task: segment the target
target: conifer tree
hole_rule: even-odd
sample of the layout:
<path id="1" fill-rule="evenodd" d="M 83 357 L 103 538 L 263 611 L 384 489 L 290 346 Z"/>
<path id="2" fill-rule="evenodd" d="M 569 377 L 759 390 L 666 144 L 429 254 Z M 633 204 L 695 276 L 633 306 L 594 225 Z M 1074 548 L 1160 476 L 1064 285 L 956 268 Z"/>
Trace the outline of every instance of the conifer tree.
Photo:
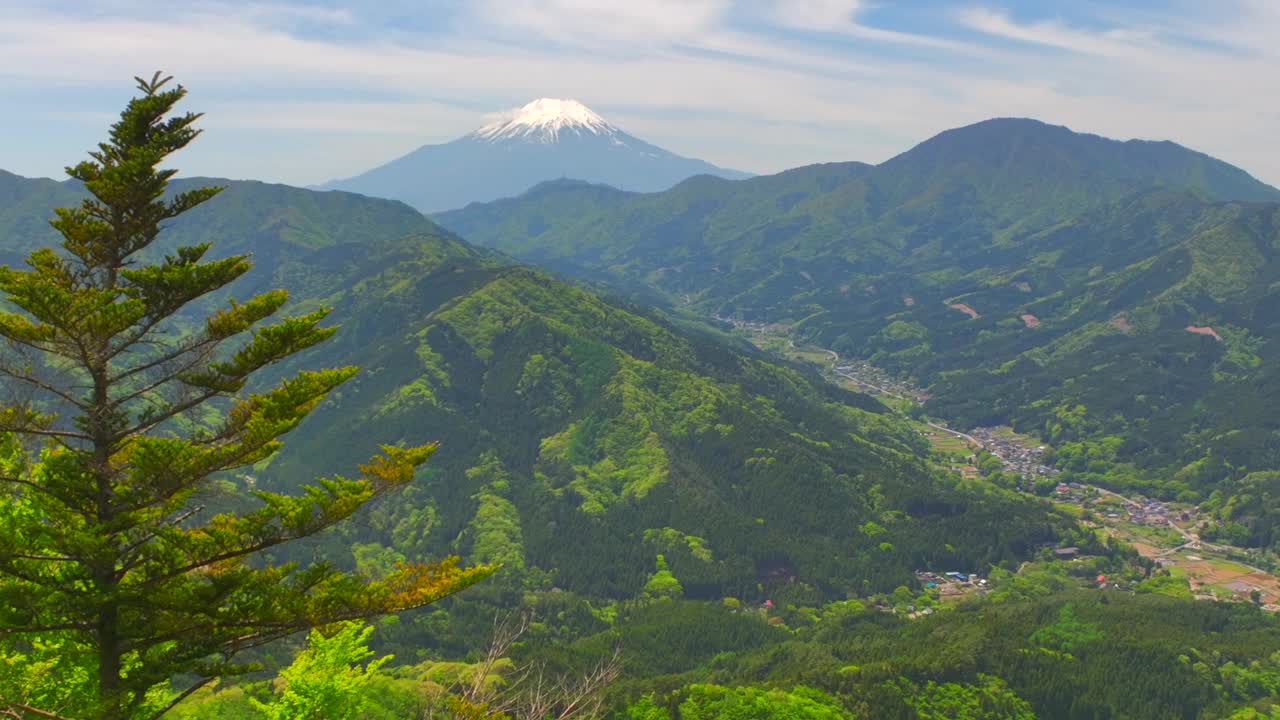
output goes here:
<path id="1" fill-rule="evenodd" d="M 239 653 L 306 628 L 422 606 L 475 583 L 491 569 L 457 567 L 457 558 L 405 566 L 380 581 L 340 572 L 328 564 L 272 563 L 262 552 L 328 528 L 372 499 L 408 483 L 435 446 L 385 447 L 352 478 L 334 475 L 303 486 L 297 494 L 254 491 L 256 508 L 205 518 L 197 495 L 221 474 L 265 460 L 281 447 L 280 439 L 357 369 L 346 367 L 303 372 L 267 388 L 247 387 L 253 373 L 313 346 L 336 332 L 321 326 L 325 310 L 265 323 L 287 302 L 280 289 L 228 304 L 197 322 L 181 310 L 239 278 L 252 266 L 247 255 L 208 260 L 209 244 L 148 252 L 166 222 L 218 195 L 218 186 L 166 194 L 174 170 L 157 167 L 200 135 L 197 113 L 171 114 L 187 91 L 158 74 L 145 81 L 90 159 L 66 170 L 88 193 L 79 207 L 58 210 L 51 224 L 63 236 L 63 254 L 47 247 L 30 254 L 27 269 L 0 268 L 0 286 L 10 306 L 0 313 L 0 386 L 13 396 L 0 405 L 0 431 L 39 447 L 39 456 L 0 462 L 0 619 L 0 716 L 110 720 L 159 717 L 183 697 L 214 679 L 245 671 Z"/>

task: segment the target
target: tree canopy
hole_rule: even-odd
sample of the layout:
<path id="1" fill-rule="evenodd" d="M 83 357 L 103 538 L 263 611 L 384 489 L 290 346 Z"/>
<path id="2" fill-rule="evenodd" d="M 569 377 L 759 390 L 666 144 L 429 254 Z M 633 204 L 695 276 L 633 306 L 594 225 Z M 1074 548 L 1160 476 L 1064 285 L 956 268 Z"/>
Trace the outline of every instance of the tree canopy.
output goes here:
<path id="1" fill-rule="evenodd" d="M 460 568 L 456 559 L 400 565 L 380 581 L 339 571 L 329 563 L 273 563 L 263 551 L 317 533 L 350 516 L 371 499 L 408 484 L 436 446 L 385 447 L 352 477 L 333 474 L 290 494 L 247 489 L 257 507 L 206 517 L 200 495 L 219 477 L 270 458 L 293 429 L 335 388 L 356 374 L 354 366 L 304 371 L 271 385 L 250 382 L 255 373 L 328 339 L 337 329 L 322 327 L 326 309 L 264 323 L 286 305 L 288 294 L 277 289 L 226 304 L 199 320 L 190 305 L 224 288 L 252 268 L 247 254 L 208 260 L 210 243 L 176 247 L 160 257 L 156 241 L 165 223 L 213 198 L 222 188 L 204 187 L 168 195 L 166 186 L 177 170 L 159 166 L 198 137 L 198 113 L 172 113 L 187 91 L 159 73 L 143 80 L 104 142 L 66 173 L 89 192 L 79 206 L 59 209 L 51 225 L 63 238 L 61 253 L 45 247 L 30 254 L 27 269 L 0 268 L 0 285 L 9 305 L 0 315 L 0 372 L 9 395 L 0 405 L 0 429 L 23 443 L 9 446 L 0 501 L 0 652 L 6 661 L 0 674 L 0 708 L 22 717 L 154 718 L 212 679 L 244 672 L 240 653 L 306 628 L 426 605 L 476 582 L 491 572 L 489 567 Z"/>

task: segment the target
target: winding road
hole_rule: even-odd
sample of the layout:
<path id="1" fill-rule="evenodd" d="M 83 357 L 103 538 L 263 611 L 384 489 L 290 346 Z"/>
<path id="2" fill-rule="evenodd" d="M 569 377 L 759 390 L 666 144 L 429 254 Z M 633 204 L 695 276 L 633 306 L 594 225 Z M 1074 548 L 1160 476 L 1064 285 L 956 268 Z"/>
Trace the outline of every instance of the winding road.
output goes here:
<path id="1" fill-rule="evenodd" d="M 833 373 L 863 387 L 870 388 L 878 393 L 906 401 L 909 398 L 846 373 L 838 370 L 839 356 L 835 351 L 828 349 L 821 349 L 831 356 L 831 369 Z M 926 425 L 937 430 L 965 440 L 972 445 L 981 448 L 983 444 L 972 436 L 925 419 L 921 421 Z M 1003 460 L 998 454 L 993 452 L 992 454 Z M 795 347 L 792 342 L 791 347 Z"/>
<path id="2" fill-rule="evenodd" d="M 1180 534 L 1184 542 L 1178 546 L 1158 552 L 1153 557 L 1166 557 L 1183 550 L 1205 550 L 1225 554 L 1233 548 L 1205 542 L 1169 520 L 1167 525 Z M 838 369 L 840 358 L 836 351 L 824 348 L 818 348 L 830 356 L 832 373 L 880 394 L 903 400 L 909 399 L 902 395 L 864 380 Z M 1000 460 L 1005 460 L 999 453 L 987 448 L 985 444 L 973 436 L 950 428 L 924 418 L 923 423 L 933 429 L 964 440 L 975 447 L 985 449 Z M 1090 486 L 1103 495 L 1112 496 L 1131 508 L 1141 508 L 1141 503 L 1118 493 L 1096 486 Z M 1237 561 L 1236 562 L 1254 572 L 1267 573 L 1262 569 Z M 789 348 L 797 349 L 793 340 L 788 339 Z"/>

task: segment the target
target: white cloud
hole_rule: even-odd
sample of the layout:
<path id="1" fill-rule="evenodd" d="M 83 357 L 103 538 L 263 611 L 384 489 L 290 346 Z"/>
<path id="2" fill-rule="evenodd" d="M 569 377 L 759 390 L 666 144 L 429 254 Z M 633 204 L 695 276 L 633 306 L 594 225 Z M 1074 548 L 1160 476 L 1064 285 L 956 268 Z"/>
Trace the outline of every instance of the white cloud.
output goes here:
<path id="1" fill-rule="evenodd" d="M 1280 37 L 1280 3 L 1245 0 L 1221 15 L 1111 15 L 1108 30 L 1082 29 L 1059 20 L 1020 22 L 1000 10 L 972 8 L 946 15 L 956 31 L 943 38 L 871 27 L 877 9 L 856 0 L 799 0 L 735 5 L 731 0 L 665 0 L 607 3 L 585 0 L 474 0 L 428 32 L 407 27 L 373 33 L 363 12 L 277 5 L 198 4 L 165 16 L 129 11 L 127 2 L 94 15 L 10 5 L 0 26 L 0 102 L 70 124 L 81 118 L 100 132 L 101 112 L 113 110 L 132 88 L 128 78 L 160 66 L 192 89 L 191 108 L 209 110 L 206 136 L 184 160 L 192 171 L 310 183 L 352 173 L 427 142 L 441 142 L 479 126 L 484 114 L 540 96 L 578 97 L 629 131 L 678 152 L 757 172 L 834 159 L 880 161 L 943 129 L 994 116 L 1024 115 L 1116 137 L 1167 137 L 1223 158 L 1280 183 L 1280 154 L 1270 149 L 1280 98 L 1267 91 L 1279 59 L 1273 38 Z M 0 168 L 54 175 L 69 158 L 43 150 L 46 160 L 0 139 Z M 0 119 L 0 138 L 40 120 L 12 112 Z M 743 10 L 789 31 L 784 34 L 743 29 Z M 805 39 L 810 32 L 829 41 L 822 45 Z M 413 2 L 394 12 L 413 13 Z"/>
<path id="2" fill-rule="evenodd" d="M 661 47 L 673 43 L 694 40 L 718 26 L 732 6 L 732 0 L 647 0 L 643 2 L 600 2 L 596 0 L 473 0 L 467 17 L 473 27 L 506 29 L 517 34 L 517 39 L 546 41 L 551 40 L 598 51 Z"/>
<path id="3" fill-rule="evenodd" d="M 981 48 L 943 38 L 920 34 L 889 30 L 869 25 L 860 18 L 874 8 L 863 0 L 766 0 L 768 11 L 765 15 L 780 27 L 826 33 L 879 42 L 928 47 L 975 53 L 982 53 Z"/>
<path id="4" fill-rule="evenodd" d="M 779 2 L 774 5 L 774 16 L 784 24 L 796 27 L 826 30 L 835 30 L 844 29 L 854 24 L 855 15 L 865 7 L 861 0 L 792 0 L 788 2 Z"/>
<path id="5" fill-rule="evenodd" d="M 1019 24 L 1010 19 L 1007 14 L 982 8 L 972 8 L 959 13 L 959 17 L 964 25 L 984 33 L 1031 44 L 1041 45 L 1073 52 L 1115 59 L 1135 59 L 1146 57 L 1146 50 L 1153 42 L 1153 32 L 1127 29 L 1114 29 L 1097 32 L 1090 32 L 1075 30 L 1059 21 L 1053 20 Z"/>

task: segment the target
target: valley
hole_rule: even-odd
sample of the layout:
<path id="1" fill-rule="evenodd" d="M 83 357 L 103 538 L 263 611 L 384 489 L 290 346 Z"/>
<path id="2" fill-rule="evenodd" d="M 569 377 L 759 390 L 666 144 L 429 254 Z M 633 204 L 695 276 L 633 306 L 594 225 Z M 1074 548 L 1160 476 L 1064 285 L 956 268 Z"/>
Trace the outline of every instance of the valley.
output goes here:
<path id="1" fill-rule="evenodd" d="M 846 363 L 834 350 L 795 344 L 787 326 L 757 324 L 717 317 L 715 321 L 732 324 L 736 332 L 760 348 L 785 358 L 818 366 L 829 381 L 873 394 L 901 413 L 930 443 L 937 466 L 973 478 L 980 474 L 975 453 L 984 452 L 997 461 L 1000 471 L 1018 478 L 1017 488 L 1033 496 L 1033 485 L 1052 489 L 1047 495 L 1054 504 L 1081 518 L 1084 526 L 1097 529 L 1137 550 L 1138 554 L 1188 584 L 1190 595 L 1199 600 L 1256 603 L 1268 612 L 1280 612 L 1280 576 L 1244 562 L 1249 549 L 1204 541 L 1195 533 L 1199 508 L 1185 503 L 1163 502 L 1135 494 L 1126 494 L 1070 480 L 1070 474 L 1058 481 L 1061 470 L 1045 465 L 1046 448 L 1038 439 L 1017 433 L 1008 427 L 976 428 L 964 433 L 949 427 L 945 421 L 914 412 L 928 396 L 927 391 L 865 362 Z M 1072 553 L 1061 555 L 1059 559 L 1071 560 Z"/>

